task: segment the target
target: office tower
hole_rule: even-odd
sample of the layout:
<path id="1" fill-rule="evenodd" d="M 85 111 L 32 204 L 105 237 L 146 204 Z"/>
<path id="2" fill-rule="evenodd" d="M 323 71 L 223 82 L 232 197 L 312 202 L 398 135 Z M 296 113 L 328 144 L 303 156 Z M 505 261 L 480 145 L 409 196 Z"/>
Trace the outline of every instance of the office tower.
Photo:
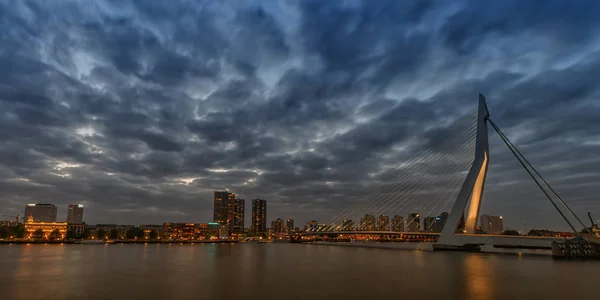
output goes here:
<path id="1" fill-rule="evenodd" d="M 449 214 L 446 212 L 442 212 L 439 216 L 435 218 L 434 223 L 432 227 L 432 231 L 435 232 L 441 232 L 444 225 Z"/>
<path id="2" fill-rule="evenodd" d="M 406 228 L 408 232 L 418 232 L 420 229 L 420 215 L 417 213 L 411 213 L 408 218 Z"/>
<path id="3" fill-rule="evenodd" d="M 424 231 L 431 231 L 433 230 L 433 226 L 436 218 L 431 216 L 426 216 L 424 220 Z"/>
<path id="4" fill-rule="evenodd" d="M 260 199 L 252 199 L 252 219 L 251 230 L 252 234 L 256 235 L 263 234 L 267 231 L 266 225 L 267 211 L 267 201 Z"/>
<path id="5" fill-rule="evenodd" d="M 483 231 L 487 232 L 489 234 L 501 234 L 503 231 L 504 226 L 503 225 L 503 220 L 502 216 L 481 215 L 480 220 L 481 227 Z"/>
<path id="6" fill-rule="evenodd" d="M 235 199 L 234 205 L 233 218 L 233 225 L 232 232 L 238 233 L 242 233 L 244 231 L 245 215 L 245 200 L 243 199 Z"/>
<path id="7" fill-rule="evenodd" d="M 404 220 L 402 216 L 396 215 L 391 220 L 392 231 L 400 232 L 404 232 Z"/>
<path id="8" fill-rule="evenodd" d="M 344 219 L 342 222 L 341 226 L 341 230 L 344 231 L 351 231 L 355 229 L 355 225 L 353 221 L 348 219 Z"/>
<path id="9" fill-rule="evenodd" d="M 284 233 L 284 220 L 280 218 L 276 218 L 278 219 L 272 221 L 271 224 L 271 229 L 273 232 L 274 233 Z"/>
<path id="10" fill-rule="evenodd" d="M 25 209 L 24 213 L 25 215 L 24 217 L 26 221 L 30 215 L 34 221 L 45 222 L 56 222 L 57 211 L 57 207 L 52 204 L 45 204 L 40 203 L 36 204 L 28 204 Z"/>
<path id="11" fill-rule="evenodd" d="M 68 206 L 67 223 L 70 224 L 82 224 L 83 222 L 83 205 L 79 204 L 69 204 Z"/>
<path id="12" fill-rule="evenodd" d="M 376 227 L 376 221 L 374 216 L 369 214 L 364 214 L 366 215 L 362 217 L 360 221 L 360 230 L 367 231 L 374 231 Z"/>
<path id="13" fill-rule="evenodd" d="M 292 219 L 287 219 L 286 224 L 288 234 L 289 233 L 293 232 L 294 228 L 294 220 Z"/>
<path id="14" fill-rule="evenodd" d="M 377 230 L 380 231 L 389 231 L 390 229 L 390 221 L 389 216 L 381 215 L 380 215 L 377 220 Z"/>

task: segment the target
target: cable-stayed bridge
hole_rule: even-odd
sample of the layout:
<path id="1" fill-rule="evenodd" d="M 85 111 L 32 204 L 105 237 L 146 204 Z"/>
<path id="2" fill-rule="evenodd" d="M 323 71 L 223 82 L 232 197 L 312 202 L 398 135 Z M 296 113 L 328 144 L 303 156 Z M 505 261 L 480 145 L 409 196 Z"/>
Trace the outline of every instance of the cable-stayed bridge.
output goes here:
<path id="1" fill-rule="evenodd" d="M 435 250 L 462 250 L 477 249 L 482 245 L 509 245 L 519 247 L 550 247 L 551 242 L 565 239 L 556 237 L 539 237 L 478 234 L 477 226 L 490 159 L 488 139 L 488 126 L 491 126 L 558 213 L 575 234 L 580 235 L 575 225 L 587 228 L 567 204 L 530 163 L 492 120 L 484 96 L 480 94 L 478 106 L 474 112 L 466 115 L 448 126 L 448 130 L 431 130 L 434 132 L 413 156 L 395 168 L 387 171 L 381 191 L 374 197 L 349 206 L 327 222 L 305 232 L 304 236 L 318 235 L 325 236 L 384 235 L 392 238 L 402 236 L 405 240 L 414 237 L 424 241 L 433 241 Z"/>

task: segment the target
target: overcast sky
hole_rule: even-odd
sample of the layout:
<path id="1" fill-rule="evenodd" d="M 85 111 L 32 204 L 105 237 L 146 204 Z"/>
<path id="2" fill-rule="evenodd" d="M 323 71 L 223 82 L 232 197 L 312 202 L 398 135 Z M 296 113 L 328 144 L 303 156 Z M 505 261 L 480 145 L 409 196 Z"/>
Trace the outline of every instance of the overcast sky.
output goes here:
<path id="1" fill-rule="evenodd" d="M 53 203 L 59 206 L 59 218 L 64 219 L 68 203 L 82 203 L 85 207 L 84 219 L 89 223 L 161 223 L 167 221 L 203 222 L 212 220 L 212 191 L 226 189 L 247 200 L 247 226 L 249 222 L 250 198 L 268 199 L 268 218 L 295 218 L 300 225 L 311 219 L 326 220 L 350 204 L 366 197 L 365 186 L 374 186 L 383 168 L 398 165 L 425 141 L 431 128 L 438 130 L 476 105 L 478 92 L 486 95 L 493 119 L 582 217 L 590 210 L 600 219 L 600 92 L 600 17 L 600 1 L 383 1 L 16 1 L 0 0 L 0 215 L 15 215 L 29 203 Z M 526 220 L 528 227 L 566 228 L 563 222 L 492 131 L 490 135 L 491 159 L 482 213 L 503 215 L 507 225 L 520 230 Z"/>

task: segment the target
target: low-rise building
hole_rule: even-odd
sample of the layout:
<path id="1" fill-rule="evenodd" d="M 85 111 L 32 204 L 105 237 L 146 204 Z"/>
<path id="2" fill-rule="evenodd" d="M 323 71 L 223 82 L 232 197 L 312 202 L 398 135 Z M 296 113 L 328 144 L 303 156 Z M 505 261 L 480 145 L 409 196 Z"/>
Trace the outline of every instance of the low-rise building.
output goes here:
<path id="1" fill-rule="evenodd" d="M 52 222 L 34 221 L 33 216 L 29 216 L 25 223 L 24 223 L 26 235 L 24 236 L 28 239 L 42 239 L 46 240 L 55 239 L 59 240 L 65 238 L 67 230 L 67 222 Z M 38 237 L 38 232 L 40 234 Z"/>

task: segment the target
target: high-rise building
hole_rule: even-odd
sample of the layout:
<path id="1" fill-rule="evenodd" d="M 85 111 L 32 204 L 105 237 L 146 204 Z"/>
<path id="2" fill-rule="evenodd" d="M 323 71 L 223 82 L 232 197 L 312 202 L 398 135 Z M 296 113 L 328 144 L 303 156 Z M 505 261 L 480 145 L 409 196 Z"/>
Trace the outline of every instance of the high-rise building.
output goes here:
<path id="1" fill-rule="evenodd" d="M 408 232 L 418 232 L 420 229 L 420 215 L 417 213 L 413 213 L 409 214 L 406 226 L 408 228 L 406 228 Z"/>
<path id="2" fill-rule="evenodd" d="M 355 229 L 355 224 L 352 220 L 348 219 L 344 219 L 342 222 L 341 226 L 341 230 L 344 231 L 351 231 Z"/>
<path id="3" fill-rule="evenodd" d="M 225 228 L 231 233 L 238 233 L 243 232 L 244 226 L 244 217 L 245 201 L 242 199 L 236 199 L 235 194 L 224 191 L 214 191 L 214 203 L 213 222 L 218 223 Z"/>
<path id="4" fill-rule="evenodd" d="M 380 215 L 377 220 L 377 230 L 380 231 L 389 231 L 390 229 L 390 221 L 389 216 L 381 215 Z"/>
<path id="5" fill-rule="evenodd" d="M 286 224 L 286 228 L 288 233 L 289 233 L 293 232 L 294 228 L 294 220 L 292 219 L 287 219 Z"/>
<path id="6" fill-rule="evenodd" d="M 446 212 L 442 212 L 439 216 L 435 218 L 434 223 L 432 227 L 432 231 L 435 232 L 441 232 L 444 225 L 447 219 L 449 214 Z"/>
<path id="7" fill-rule="evenodd" d="M 405 231 L 404 230 L 404 220 L 402 216 L 396 215 L 391 220 L 392 231 L 401 232 Z"/>
<path id="8" fill-rule="evenodd" d="M 431 216 L 426 216 L 424 220 L 424 231 L 433 231 L 433 226 L 436 218 Z"/>
<path id="9" fill-rule="evenodd" d="M 360 230 L 367 231 L 375 231 L 376 227 L 376 220 L 374 216 L 369 214 L 366 214 L 361 218 L 360 223 Z"/>
<path id="10" fill-rule="evenodd" d="M 229 211 L 233 211 L 235 203 L 235 194 L 230 193 L 226 191 L 214 191 L 214 203 L 213 222 L 219 223 L 220 225 L 228 227 L 227 225 L 231 224 L 234 219 L 228 219 L 233 216 Z"/>
<path id="11" fill-rule="evenodd" d="M 238 233 L 242 233 L 244 231 L 245 219 L 245 200 L 243 199 L 235 199 L 234 202 L 233 221 L 233 225 L 232 232 Z"/>
<path id="12" fill-rule="evenodd" d="M 481 215 L 480 218 L 481 229 L 489 234 L 501 234 L 503 231 L 503 220 L 502 216 Z"/>
<path id="13" fill-rule="evenodd" d="M 251 230 L 252 234 L 257 235 L 263 234 L 267 232 L 266 222 L 267 214 L 267 201 L 260 199 L 252 199 L 252 219 Z"/>
<path id="14" fill-rule="evenodd" d="M 83 222 L 83 209 L 84 211 L 83 205 L 79 204 L 69 204 L 68 206 L 67 223 L 70 224 L 82 224 Z"/>
<path id="15" fill-rule="evenodd" d="M 36 204 L 28 204 L 25 209 L 24 213 L 25 215 L 24 217 L 26 221 L 30 215 L 34 219 L 32 220 L 39 222 L 56 222 L 57 212 L 57 207 L 52 204 L 45 204 L 40 203 Z"/>
<path id="16" fill-rule="evenodd" d="M 272 221 L 271 224 L 271 228 L 274 234 L 275 233 L 284 233 L 284 220 L 280 218 L 276 218 L 278 219 Z"/>

